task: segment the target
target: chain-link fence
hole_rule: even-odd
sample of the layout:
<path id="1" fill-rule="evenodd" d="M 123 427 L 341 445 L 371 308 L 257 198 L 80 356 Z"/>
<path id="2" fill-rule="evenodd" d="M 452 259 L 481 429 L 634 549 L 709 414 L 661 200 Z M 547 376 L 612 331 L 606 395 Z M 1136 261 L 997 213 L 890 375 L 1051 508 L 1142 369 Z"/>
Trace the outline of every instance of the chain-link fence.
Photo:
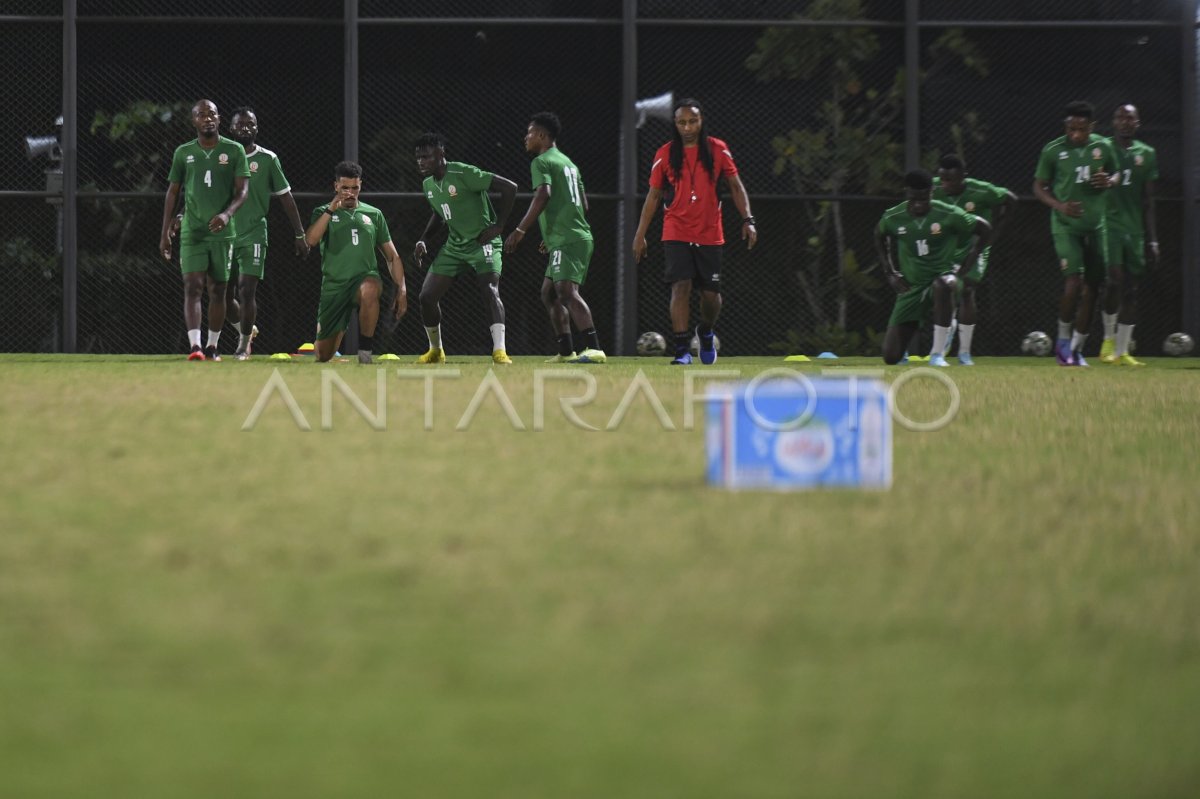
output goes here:
<path id="1" fill-rule="evenodd" d="M 569 3 L 529 0 L 506 4 L 502 14 L 481 0 L 446 3 L 415 17 L 384 0 L 337 3 L 289 0 L 220 0 L 197 12 L 148 0 L 77 0 L 77 253 L 77 304 L 64 304 L 59 151 L 43 138 L 56 136 L 63 95 L 63 7 L 53 0 L 29 0 L 0 27 L 5 80 L 0 97 L 13 112 L 0 122 L 0 260 L 7 279 L 0 324 L 0 350 L 61 351 L 70 324 L 81 352 L 175 353 L 185 349 L 180 270 L 156 254 L 169 161 L 174 148 L 194 135 L 187 112 L 198 97 L 213 99 L 224 114 L 248 104 L 260 117 L 260 143 L 278 153 L 304 218 L 329 196 L 333 164 L 351 154 L 364 165 L 364 200 L 383 208 L 407 268 L 411 313 L 397 325 L 385 325 L 381 347 L 410 355 L 425 348 L 417 296 L 423 277 L 410 253 L 429 216 L 412 155 L 415 136 L 432 129 L 448 136 L 449 156 L 511 178 L 522 188 L 509 229 L 529 202 L 529 160 L 521 143 L 530 113 L 553 109 L 565 124 L 558 144 L 580 166 L 589 194 L 596 249 L 585 293 L 608 349 L 630 352 L 621 329 L 669 331 L 658 218 L 651 229 L 649 258 L 633 266 L 620 208 L 640 211 L 653 152 L 672 135 L 669 119 L 651 118 L 622 149 L 622 107 L 631 100 L 670 92 L 704 101 L 706 131 L 729 142 L 759 221 L 759 246 L 747 253 L 733 203 L 725 202 L 724 310 L 718 328 L 726 354 L 764 354 L 789 350 L 874 354 L 893 301 L 874 254 L 873 229 L 882 211 L 898 200 L 907 146 L 915 141 L 926 166 L 943 153 L 960 153 L 974 176 L 1008 187 L 1023 198 L 997 246 L 981 293 L 976 352 L 1014 354 L 1025 331 L 1052 330 L 1060 285 L 1045 209 L 1030 197 L 1037 153 L 1060 132 L 1064 103 L 1083 98 L 1097 104 L 1101 134 L 1115 105 L 1133 101 L 1142 112 L 1142 137 L 1160 152 L 1159 228 L 1163 260 L 1144 288 L 1139 339 L 1151 343 L 1184 326 L 1186 232 L 1195 219 L 1181 172 L 1195 146 L 1186 127 L 1188 22 L 1169 0 L 1067 0 L 1058 4 L 922 1 L 916 38 L 919 92 L 906 94 L 907 3 L 865 0 L 775 1 L 733 4 L 708 0 L 640 0 L 630 20 L 620 0 Z M 296 260 L 285 215 L 275 202 L 268 215 L 271 246 L 259 299 L 260 352 L 287 351 L 312 338 L 320 279 L 318 256 Z M 538 294 L 545 263 L 532 234 L 518 253 L 506 257 L 502 287 L 511 353 L 551 352 L 553 339 Z M 462 281 L 443 301 L 444 334 L 451 353 L 488 352 L 487 316 L 474 286 Z M 636 285 L 636 303 L 623 307 L 617 277 L 621 268 Z M 621 185 L 622 151 L 638 163 L 633 193 Z M 635 63 L 635 99 L 623 93 L 623 74 Z M 348 56 L 359 78 L 353 96 L 345 95 Z M 636 33 L 636 52 L 624 51 L 626 26 Z M 909 125 L 910 99 L 917 100 L 917 126 Z M 236 340 L 227 326 L 223 350 Z"/>

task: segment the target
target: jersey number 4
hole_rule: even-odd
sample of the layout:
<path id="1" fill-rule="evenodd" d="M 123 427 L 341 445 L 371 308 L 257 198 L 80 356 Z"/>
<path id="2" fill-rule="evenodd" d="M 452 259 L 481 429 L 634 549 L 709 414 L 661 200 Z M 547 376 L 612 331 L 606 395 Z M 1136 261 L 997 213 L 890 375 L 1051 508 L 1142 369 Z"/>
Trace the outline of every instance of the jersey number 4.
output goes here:
<path id="1" fill-rule="evenodd" d="M 204 181 L 205 185 L 211 188 L 212 186 L 212 177 L 211 170 L 206 170 L 204 177 Z"/>

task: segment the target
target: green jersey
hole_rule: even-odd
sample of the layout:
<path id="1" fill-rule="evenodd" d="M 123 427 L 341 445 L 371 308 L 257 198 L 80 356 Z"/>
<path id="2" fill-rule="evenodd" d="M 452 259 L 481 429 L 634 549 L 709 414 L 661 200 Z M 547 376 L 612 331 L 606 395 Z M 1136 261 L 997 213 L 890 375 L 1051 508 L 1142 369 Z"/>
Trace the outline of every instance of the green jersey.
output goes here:
<path id="1" fill-rule="evenodd" d="M 233 198 L 235 177 L 250 177 L 246 154 L 241 144 L 222 135 L 214 148 L 208 150 L 200 145 L 198 139 L 181 145 L 175 150 L 168 178 L 168 182 L 181 184 L 185 194 L 185 208 L 180 237 L 181 244 L 236 239 L 236 227 L 233 220 L 219 233 L 210 233 L 208 226 L 211 219 L 226 209 Z"/>
<path id="2" fill-rule="evenodd" d="M 933 200 L 928 213 L 918 218 L 909 214 L 907 201 L 893 207 L 883 214 L 878 226 L 880 232 L 896 240 L 900 271 L 911 287 L 927 285 L 940 275 L 946 273 L 958 262 L 959 242 L 973 235 L 975 217 L 959 208 L 944 202 Z"/>
<path id="3" fill-rule="evenodd" d="M 969 178 L 964 179 L 963 191 L 957 195 L 948 195 L 941 186 L 940 179 L 935 177 L 932 194 L 932 198 L 958 207 L 991 224 L 995 208 L 1005 201 L 1008 195 L 1008 190 L 985 181 Z M 963 259 L 968 255 L 971 248 L 971 235 L 961 240 L 957 259 Z"/>
<path id="4" fill-rule="evenodd" d="M 368 274 L 378 275 L 375 249 L 392 240 L 384 214 L 377 208 L 361 202 L 353 210 L 341 209 L 332 215 L 325 233 L 320 242 L 322 265 L 323 283 L 357 279 Z M 314 210 L 310 224 L 330 207 L 327 203 Z"/>
<path id="5" fill-rule="evenodd" d="M 461 162 L 447 162 L 445 174 L 439 181 L 431 175 L 423 180 L 423 190 L 435 213 L 442 218 L 449 230 L 446 246 L 451 252 L 474 255 L 479 249 L 478 235 L 485 229 L 495 224 L 497 217 L 487 192 L 491 185 L 493 174 Z M 500 242 L 498 235 L 494 242 Z"/>
<path id="6" fill-rule="evenodd" d="M 1082 217 L 1074 218 L 1051 211 L 1055 219 L 1071 230 L 1083 232 L 1096 230 L 1105 225 L 1106 207 L 1105 190 L 1092 188 L 1089 181 L 1095 172 L 1102 169 L 1112 176 L 1118 168 L 1117 157 L 1110 142 L 1099 135 L 1091 134 L 1086 145 L 1076 147 L 1069 143 L 1065 135 L 1050 142 L 1042 149 L 1035 175 L 1036 180 L 1049 182 L 1054 196 L 1061 202 L 1076 201 L 1082 203 L 1083 213 Z"/>
<path id="7" fill-rule="evenodd" d="M 556 147 L 551 147 L 531 162 L 531 184 L 535 190 L 544 184 L 550 188 L 550 196 L 538 220 L 544 242 L 549 250 L 559 249 L 566 243 L 582 240 L 592 240 L 591 230 L 586 218 L 583 200 L 584 186 L 578 169 L 566 155 Z"/>
<path id="8" fill-rule="evenodd" d="M 1107 221 L 1110 229 L 1142 235 L 1144 227 L 1144 187 L 1147 182 L 1159 179 L 1156 150 L 1142 142 L 1134 140 L 1128 148 L 1121 147 L 1114 139 L 1109 139 L 1116 154 L 1119 168 L 1119 181 L 1109 192 Z"/>
<path id="9" fill-rule="evenodd" d="M 247 156 L 249 172 L 249 183 L 246 201 L 234 216 L 237 233 L 237 245 L 267 243 L 267 215 L 271 197 L 289 192 L 290 186 L 282 171 L 277 154 L 258 145 L 254 152 Z"/>

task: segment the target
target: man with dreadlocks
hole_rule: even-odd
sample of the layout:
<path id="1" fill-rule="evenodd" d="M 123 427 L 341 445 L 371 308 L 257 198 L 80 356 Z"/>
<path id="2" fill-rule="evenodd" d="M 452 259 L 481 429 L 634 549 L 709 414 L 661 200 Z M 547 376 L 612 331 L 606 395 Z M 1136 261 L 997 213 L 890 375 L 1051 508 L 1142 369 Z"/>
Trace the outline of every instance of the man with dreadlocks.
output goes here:
<path id="1" fill-rule="evenodd" d="M 657 150 L 651 170 L 650 185 L 632 246 L 635 261 L 640 262 L 647 250 L 646 231 L 666 193 L 662 236 L 665 261 L 665 281 L 671 285 L 670 312 L 674 342 L 673 364 L 691 365 L 690 299 L 694 282 L 700 292 L 700 323 L 696 328 L 701 363 L 712 364 L 716 359 L 713 328 L 721 309 L 720 270 L 724 241 L 718 186 L 723 177 L 741 219 L 741 238 L 753 249 L 758 235 L 747 195 L 727 143 L 704 132 L 701 104 L 688 97 L 675 103 L 673 139 Z"/>

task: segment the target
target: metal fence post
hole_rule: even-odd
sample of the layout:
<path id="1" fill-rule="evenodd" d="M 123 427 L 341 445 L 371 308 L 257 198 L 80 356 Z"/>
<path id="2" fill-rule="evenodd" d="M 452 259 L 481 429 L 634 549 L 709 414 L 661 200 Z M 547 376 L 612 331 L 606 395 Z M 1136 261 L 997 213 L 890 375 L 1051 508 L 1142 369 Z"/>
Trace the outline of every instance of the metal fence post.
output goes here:
<path id="1" fill-rule="evenodd" d="M 77 195 L 78 158 L 77 135 L 77 8 L 76 0 L 64 0 L 63 29 L 63 121 L 60 146 L 62 153 L 63 189 L 59 214 L 61 223 L 60 253 L 63 285 L 62 351 L 68 353 L 77 352 L 78 308 L 78 220 Z"/>
<path id="2" fill-rule="evenodd" d="M 636 336 L 637 304 L 637 267 L 631 256 L 630 249 L 639 213 L 637 205 L 637 132 L 635 114 L 635 104 L 637 96 L 637 0 L 622 0 L 622 71 L 621 114 L 619 152 L 619 181 L 618 242 L 616 248 L 616 290 L 613 339 L 615 355 L 631 354 Z"/>

